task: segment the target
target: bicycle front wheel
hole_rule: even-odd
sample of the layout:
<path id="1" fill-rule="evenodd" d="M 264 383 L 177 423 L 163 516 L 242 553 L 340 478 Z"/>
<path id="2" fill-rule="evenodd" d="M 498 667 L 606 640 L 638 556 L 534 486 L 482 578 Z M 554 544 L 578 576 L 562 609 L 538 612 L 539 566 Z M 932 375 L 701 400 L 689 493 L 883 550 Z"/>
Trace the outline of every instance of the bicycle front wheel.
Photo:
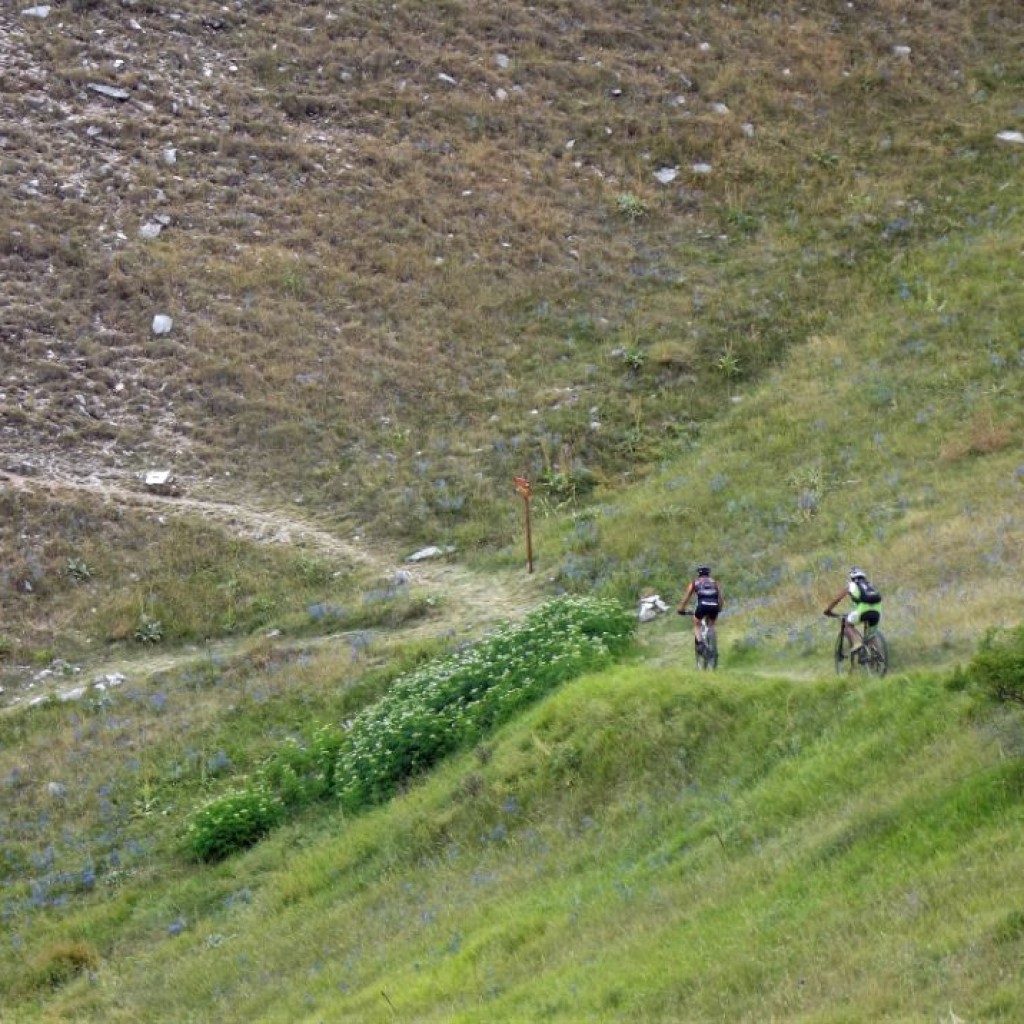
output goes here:
<path id="1" fill-rule="evenodd" d="M 712 670 L 717 669 L 718 661 L 717 635 L 714 628 L 709 628 L 705 641 L 705 667 Z"/>
<path id="2" fill-rule="evenodd" d="M 834 651 L 836 674 L 844 674 L 851 667 L 848 663 L 849 647 L 845 633 L 845 631 L 841 626 L 837 639 Z"/>

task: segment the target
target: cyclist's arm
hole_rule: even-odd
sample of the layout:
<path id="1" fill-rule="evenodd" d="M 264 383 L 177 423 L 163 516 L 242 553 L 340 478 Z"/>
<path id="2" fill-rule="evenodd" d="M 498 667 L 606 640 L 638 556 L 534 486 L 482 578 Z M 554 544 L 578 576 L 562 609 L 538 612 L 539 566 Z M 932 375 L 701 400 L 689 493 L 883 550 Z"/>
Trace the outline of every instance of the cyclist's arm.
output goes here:
<path id="1" fill-rule="evenodd" d="M 677 612 L 682 613 L 685 609 L 690 596 L 695 592 L 695 587 L 693 581 L 691 581 L 686 592 L 677 607 Z"/>
<path id="2" fill-rule="evenodd" d="M 825 609 L 825 615 L 830 614 L 841 601 L 848 596 L 848 590 L 844 588 Z"/>

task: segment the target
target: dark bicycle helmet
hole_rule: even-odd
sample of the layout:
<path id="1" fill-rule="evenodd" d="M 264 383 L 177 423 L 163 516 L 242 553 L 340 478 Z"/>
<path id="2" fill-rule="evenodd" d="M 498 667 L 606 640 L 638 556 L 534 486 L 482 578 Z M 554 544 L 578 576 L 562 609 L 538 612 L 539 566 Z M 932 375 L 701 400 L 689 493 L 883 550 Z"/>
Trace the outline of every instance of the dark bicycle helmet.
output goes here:
<path id="1" fill-rule="evenodd" d="M 862 580 L 867 578 L 863 570 L 854 566 L 849 573 L 849 579 L 852 581 Z"/>
<path id="2" fill-rule="evenodd" d="M 697 576 L 702 577 L 711 576 L 711 571 L 710 566 L 702 565 L 697 568 Z"/>

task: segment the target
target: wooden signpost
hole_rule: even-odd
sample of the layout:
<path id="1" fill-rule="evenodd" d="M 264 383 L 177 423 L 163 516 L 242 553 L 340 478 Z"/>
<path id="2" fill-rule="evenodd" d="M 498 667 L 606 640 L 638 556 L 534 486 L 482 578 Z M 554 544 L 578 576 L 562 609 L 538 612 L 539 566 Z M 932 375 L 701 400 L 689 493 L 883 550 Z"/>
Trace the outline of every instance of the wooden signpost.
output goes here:
<path id="1" fill-rule="evenodd" d="M 530 513 L 530 502 L 532 495 L 532 489 L 529 480 L 524 477 L 517 476 L 513 478 L 516 491 L 523 498 L 525 511 L 526 545 L 528 574 L 533 572 L 533 558 Z"/>

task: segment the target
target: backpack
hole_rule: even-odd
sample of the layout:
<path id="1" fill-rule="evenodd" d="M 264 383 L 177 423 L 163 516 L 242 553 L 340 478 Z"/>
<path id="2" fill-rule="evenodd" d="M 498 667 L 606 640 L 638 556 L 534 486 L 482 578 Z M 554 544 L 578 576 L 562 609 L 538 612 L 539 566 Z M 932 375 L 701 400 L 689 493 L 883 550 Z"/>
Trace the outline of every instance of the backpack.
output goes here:
<path id="1" fill-rule="evenodd" d="M 718 608 L 720 601 L 718 584 L 710 578 L 700 578 L 695 583 L 694 587 L 698 602 L 702 606 L 706 608 Z"/>
<path id="2" fill-rule="evenodd" d="M 870 605 L 875 605 L 881 603 L 882 597 L 879 592 L 868 580 L 865 579 L 857 581 L 857 586 L 860 594 L 859 603 Z"/>

